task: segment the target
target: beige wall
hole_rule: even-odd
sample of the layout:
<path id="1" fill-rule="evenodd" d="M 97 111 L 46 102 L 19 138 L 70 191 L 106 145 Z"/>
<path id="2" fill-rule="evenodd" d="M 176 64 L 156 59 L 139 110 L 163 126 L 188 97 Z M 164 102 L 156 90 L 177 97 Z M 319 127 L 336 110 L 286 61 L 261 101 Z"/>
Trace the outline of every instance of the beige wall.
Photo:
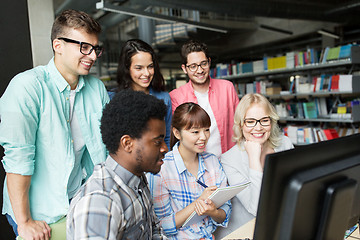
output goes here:
<path id="1" fill-rule="evenodd" d="M 32 52 L 33 62 L 34 67 L 39 65 L 43 65 L 47 64 L 53 55 L 50 37 L 51 33 L 51 29 L 54 18 L 53 1 L 45 0 L 27 0 L 28 4 L 29 21 Z"/>

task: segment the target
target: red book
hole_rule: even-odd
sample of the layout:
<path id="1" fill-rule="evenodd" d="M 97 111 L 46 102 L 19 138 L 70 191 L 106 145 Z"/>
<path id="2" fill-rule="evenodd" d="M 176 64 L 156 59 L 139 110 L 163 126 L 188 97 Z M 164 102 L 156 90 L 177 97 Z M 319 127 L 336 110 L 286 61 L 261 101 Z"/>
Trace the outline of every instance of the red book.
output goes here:
<path id="1" fill-rule="evenodd" d="M 306 52 L 304 52 L 303 55 L 304 64 L 308 64 L 309 63 L 308 60 L 308 53 Z"/>
<path id="2" fill-rule="evenodd" d="M 294 58 L 295 60 L 295 66 L 299 66 L 298 55 L 299 54 L 295 54 Z"/>
<path id="3" fill-rule="evenodd" d="M 331 91 L 338 91 L 339 89 L 339 80 L 340 76 L 338 75 L 333 75 L 331 78 Z"/>
<path id="4" fill-rule="evenodd" d="M 334 129 L 324 129 L 323 131 L 328 141 L 329 140 L 334 139 L 334 138 L 338 138 L 339 136 L 336 130 Z"/>
<path id="5" fill-rule="evenodd" d="M 261 93 L 261 90 L 260 81 L 257 81 L 256 84 L 256 93 Z"/>
<path id="6" fill-rule="evenodd" d="M 313 88 L 313 92 L 317 92 L 316 91 L 317 77 L 313 77 L 313 82 L 312 82 L 314 87 Z"/>

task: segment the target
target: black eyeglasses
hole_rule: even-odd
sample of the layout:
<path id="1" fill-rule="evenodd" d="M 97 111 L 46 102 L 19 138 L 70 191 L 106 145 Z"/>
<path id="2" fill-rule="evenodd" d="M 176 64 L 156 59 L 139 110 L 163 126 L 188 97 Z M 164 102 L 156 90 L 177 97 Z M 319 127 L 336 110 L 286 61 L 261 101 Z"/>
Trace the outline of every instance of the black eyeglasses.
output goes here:
<path id="1" fill-rule="evenodd" d="M 96 45 L 98 46 L 93 46 L 92 44 L 84 42 L 77 41 L 72 39 L 61 37 L 60 36 L 59 40 L 62 40 L 66 42 L 78 44 L 80 45 L 80 52 L 85 55 L 90 55 L 92 52 L 94 50 L 97 57 L 99 57 L 101 56 L 103 51 L 103 47 Z"/>
<path id="2" fill-rule="evenodd" d="M 271 119 L 268 115 L 267 117 L 264 117 L 258 120 L 253 118 L 248 118 L 244 120 L 244 123 L 247 127 L 252 128 L 256 126 L 258 122 L 259 122 L 261 126 L 266 127 L 271 125 Z"/>
<path id="3" fill-rule="evenodd" d="M 209 61 L 207 60 L 203 60 L 205 61 L 200 62 L 200 64 L 192 63 L 194 64 L 186 65 L 186 67 L 188 67 L 190 71 L 194 72 L 197 71 L 199 66 L 203 69 L 207 69 L 209 66 Z"/>

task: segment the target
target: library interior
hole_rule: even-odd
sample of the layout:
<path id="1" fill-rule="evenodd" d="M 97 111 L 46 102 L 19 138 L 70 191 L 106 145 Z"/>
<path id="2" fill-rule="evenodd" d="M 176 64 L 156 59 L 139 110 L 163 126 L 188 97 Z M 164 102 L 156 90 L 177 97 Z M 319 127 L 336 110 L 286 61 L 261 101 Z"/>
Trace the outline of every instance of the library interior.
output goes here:
<path id="1" fill-rule="evenodd" d="M 290 139 L 295 149 L 267 155 L 265 163 L 257 215 L 246 229 L 239 229 L 223 239 L 343 239 L 346 231 L 357 225 L 352 239 L 359 239 L 360 189 L 360 101 L 360 0 L 266 0 L 195 0 L 191 1 L 175 0 L 52 0 L 3 0 L 0 18 L 0 28 L 4 33 L 0 40 L 0 97 L 4 93 L 10 81 L 16 74 L 40 65 L 46 65 L 53 56 L 50 34 L 53 21 L 63 10 L 70 9 L 84 11 L 100 23 L 102 30 L 98 40 L 105 49 L 91 69 L 90 74 L 100 79 L 109 92 L 117 88 L 116 76 L 121 49 L 128 39 L 140 39 L 152 46 L 155 51 L 168 92 L 185 85 L 189 79 L 182 69 L 181 46 L 191 38 L 207 44 L 210 59 L 209 76 L 213 79 L 225 79 L 232 83 L 239 99 L 250 93 L 258 93 L 266 97 L 274 107 L 279 117 L 278 124 L 282 133 Z M 14 239 L 12 230 L 5 216 L 0 215 L 0 239 Z M 1 190 L 6 174 L 1 163 Z M 0 158 L 4 157 L 4 149 L 0 147 Z"/>

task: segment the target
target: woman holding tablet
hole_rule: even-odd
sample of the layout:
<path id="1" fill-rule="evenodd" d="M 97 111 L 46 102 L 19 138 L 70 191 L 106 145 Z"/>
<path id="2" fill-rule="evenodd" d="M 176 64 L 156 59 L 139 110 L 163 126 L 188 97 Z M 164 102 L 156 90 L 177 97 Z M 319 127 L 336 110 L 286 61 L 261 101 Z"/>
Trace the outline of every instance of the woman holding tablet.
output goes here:
<path id="1" fill-rule="evenodd" d="M 224 187 L 228 184 L 225 174 L 219 161 L 215 155 L 205 152 L 205 147 L 210 134 L 209 129 L 211 123 L 208 114 L 198 104 L 192 103 L 184 103 L 177 107 L 174 113 L 172 123 L 172 133 L 175 138 L 179 140 L 174 146 L 172 151 L 168 152 L 165 156 L 163 165 L 160 172 L 155 175 L 148 174 L 149 187 L 154 201 L 154 209 L 167 236 L 171 239 L 213 239 L 212 234 L 218 225 L 226 227 L 231 210 L 229 201 L 217 209 L 213 202 L 208 199 L 209 195 L 219 187 Z M 198 215 L 206 215 L 207 217 L 195 224 L 188 226 L 182 227 L 186 220 L 195 210 Z"/>

